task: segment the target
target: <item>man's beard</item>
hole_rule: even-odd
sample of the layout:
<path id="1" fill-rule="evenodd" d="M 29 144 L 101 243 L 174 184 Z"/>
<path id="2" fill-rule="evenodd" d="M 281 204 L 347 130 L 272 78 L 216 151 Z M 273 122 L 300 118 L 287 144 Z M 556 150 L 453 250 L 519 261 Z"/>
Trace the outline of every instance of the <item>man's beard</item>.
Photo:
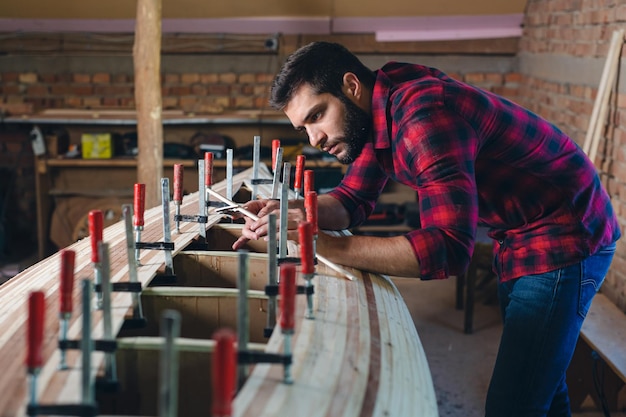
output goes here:
<path id="1" fill-rule="evenodd" d="M 350 164 L 355 161 L 357 157 L 361 154 L 366 143 L 368 142 L 372 128 L 372 119 L 367 113 L 342 94 L 340 94 L 339 99 L 343 103 L 345 111 L 344 122 L 344 130 L 343 132 L 346 155 L 341 158 L 337 158 L 340 163 L 345 164 Z"/>

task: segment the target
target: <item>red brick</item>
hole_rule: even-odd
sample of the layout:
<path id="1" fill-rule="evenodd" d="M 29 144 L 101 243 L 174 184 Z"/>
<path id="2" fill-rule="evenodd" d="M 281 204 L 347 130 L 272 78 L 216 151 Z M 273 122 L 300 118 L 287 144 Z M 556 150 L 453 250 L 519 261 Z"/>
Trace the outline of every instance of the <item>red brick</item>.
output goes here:
<path id="1" fill-rule="evenodd" d="M 73 74 L 72 81 L 76 83 L 90 83 L 91 81 L 91 76 L 88 74 Z"/>
<path id="2" fill-rule="evenodd" d="M 50 84 L 55 83 L 56 81 L 56 75 L 54 74 L 39 74 L 40 81 L 43 83 Z"/>
<path id="3" fill-rule="evenodd" d="M 38 82 L 38 75 L 35 73 L 23 73 L 19 74 L 19 82 L 21 83 L 30 84 Z"/>
<path id="4" fill-rule="evenodd" d="M 237 75 L 234 73 L 223 73 L 218 75 L 219 81 L 220 82 L 226 84 L 232 84 L 236 83 L 237 79 Z"/>
<path id="5" fill-rule="evenodd" d="M 98 84 L 107 84 L 111 82 L 111 77 L 109 73 L 95 73 L 92 78 L 92 82 Z"/>
<path id="6" fill-rule="evenodd" d="M 132 82 L 132 76 L 126 75 L 128 74 L 119 73 L 112 76 L 111 82 L 115 84 L 123 84 L 127 83 Z"/>
<path id="7" fill-rule="evenodd" d="M 44 96 L 49 94 L 49 87 L 44 85 L 38 84 L 36 85 L 32 85 L 28 86 L 27 91 L 27 95 L 32 96 Z"/>
<path id="8" fill-rule="evenodd" d="M 180 83 L 180 75 L 178 74 L 166 73 L 164 76 L 163 82 L 166 84 L 176 84 Z"/>
<path id="9" fill-rule="evenodd" d="M 204 84 L 214 84 L 218 82 L 219 81 L 219 77 L 218 75 L 213 73 L 208 73 L 210 74 L 200 74 L 200 82 Z"/>
<path id="10" fill-rule="evenodd" d="M 97 108 L 101 107 L 101 98 L 97 97 L 87 97 L 83 99 L 84 106 L 88 108 Z"/>
<path id="11" fill-rule="evenodd" d="M 210 85 L 208 88 L 208 94 L 215 95 L 228 95 L 231 93 L 231 89 L 229 85 Z"/>
<path id="12" fill-rule="evenodd" d="M 81 96 L 92 95 L 94 92 L 94 88 L 90 85 L 73 85 L 69 87 L 70 94 L 75 95 L 83 95 Z"/>
<path id="13" fill-rule="evenodd" d="M 248 84 L 255 83 L 256 81 L 256 75 L 252 73 L 247 73 L 243 74 L 240 74 L 238 78 L 238 82 L 242 84 Z"/>
<path id="14" fill-rule="evenodd" d="M 200 75 L 197 73 L 187 73 L 181 75 L 181 82 L 184 84 L 191 84 L 196 83 L 200 81 Z"/>

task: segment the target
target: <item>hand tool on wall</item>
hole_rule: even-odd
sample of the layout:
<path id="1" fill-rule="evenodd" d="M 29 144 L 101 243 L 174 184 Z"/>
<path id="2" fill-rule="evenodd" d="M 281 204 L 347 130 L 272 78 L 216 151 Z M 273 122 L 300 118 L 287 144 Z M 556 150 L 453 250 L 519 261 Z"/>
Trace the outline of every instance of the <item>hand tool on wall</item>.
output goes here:
<path id="1" fill-rule="evenodd" d="M 296 292 L 295 275 L 295 264 L 286 263 L 280 266 L 280 325 L 282 333 L 284 337 L 284 343 L 283 354 L 287 356 L 291 356 L 292 352 L 291 342 L 295 327 L 295 296 Z M 291 364 L 284 365 L 284 381 L 287 385 L 293 383 L 291 372 Z"/>
<path id="2" fill-rule="evenodd" d="M 94 284 L 97 285 L 101 284 L 102 280 L 102 267 L 98 247 L 103 237 L 103 212 L 100 210 L 91 210 L 88 216 L 91 244 L 91 251 L 92 255 L 91 258 L 94 268 Z M 102 309 L 102 296 L 101 292 L 97 292 L 96 299 L 96 309 Z"/>
<path id="3" fill-rule="evenodd" d="M 141 242 L 141 233 L 144 227 L 145 196 L 145 184 L 135 183 L 134 186 L 134 218 L 135 238 L 135 242 Z M 135 258 L 137 265 L 140 265 L 140 249 L 136 247 L 135 252 Z"/>
<path id="4" fill-rule="evenodd" d="M 236 381 L 237 355 L 235 335 L 232 330 L 223 328 L 216 331 L 213 336 L 215 343 L 215 348 L 212 359 L 212 394 L 211 413 L 212 417 L 231 417 L 232 413 L 232 401 L 236 392 Z"/>
<path id="5" fill-rule="evenodd" d="M 159 368 L 160 366 L 159 381 L 159 417 L 176 417 L 178 412 L 178 390 L 179 368 L 179 356 L 176 341 L 180 335 L 181 317 L 178 311 L 168 309 L 163 312 L 160 325 L 161 335 L 164 341 L 160 355 Z"/>
<path id="6" fill-rule="evenodd" d="M 314 263 L 313 234 L 313 230 L 312 223 L 307 221 L 299 223 L 298 227 L 300 248 L 301 272 L 305 281 L 305 287 L 310 288 L 313 286 L 312 281 L 315 271 Z M 307 309 L 305 317 L 309 319 L 314 319 L 313 308 L 313 303 L 312 292 L 307 291 Z"/>
<path id="7" fill-rule="evenodd" d="M 302 187 L 303 173 L 305 165 L 306 157 L 303 155 L 298 155 L 296 158 L 296 164 L 294 182 L 294 186 L 295 198 L 298 199 L 303 195 L 302 191 Z"/>
<path id="8" fill-rule="evenodd" d="M 215 191 L 213 190 L 209 190 L 209 193 L 214 197 L 221 201 L 230 206 L 231 209 L 237 211 L 255 221 L 259 219 L 257 215 L 245 209 L 236 203 L 227 199 Z M 346 278 L 350 280 L 355 280 L 357 279 L 355 275 L 338 265 L 330 261 L 321 255 L 317 254 L 316 255 L 317 260 L 336 272 L 340 274 Z"/>
<path id="9" fill-rule="evenodd" d="M 73 250 L 65 249 L 60 252 L 60 285 L 59 289 L 60 297 L 60 304 L 59 317 L 60 321 L 59 336 L 59 341 L 67 340 L 68 336 L 69 321 L 73 310 L 73 302 L 72 298 L 73 294 L 75 260 L 75 253 Z M 66 350 L 61 348 L 60 353 L 59 369 L 63 370 L 67 369 L 66 356 Z"/>

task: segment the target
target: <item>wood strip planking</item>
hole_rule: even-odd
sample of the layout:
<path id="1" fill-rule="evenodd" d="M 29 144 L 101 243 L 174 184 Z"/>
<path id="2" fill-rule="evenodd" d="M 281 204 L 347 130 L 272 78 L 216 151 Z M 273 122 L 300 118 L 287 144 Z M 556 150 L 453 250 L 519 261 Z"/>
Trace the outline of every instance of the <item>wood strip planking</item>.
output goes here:
<path id="1" fill-rule="evenodd" d="M 257 364 L 234 400 L 234 416 L 248 416 L 357 417 L 414 414 L 415 410 L 422 410 L 420 415 L 437 417 L 437 406 L 428 365 L 415 328 L 407 308 L 394 285 L 388 278 L 349 269 L 360 278 L 349 282 L 324 265 L 317 265 L 313 299 L 315 316 L 313 320 L 305 319 L 306 297 L 297 296 L 296 332 L 293 338 L 293 385 L 283 384 L 283 368 L 277 365 Z M 6 314 L 0 317 L 0 330 L 10 332 L 0 332 L 0 347 L 14 351 L 23 351 L 26 294 L 36 287 L 45 289 L 50 317 L 46 322 L 45 365 L 40 376 L 41 398 L 52 403 L 75 402 L 80 394 L 80 352 L 69 352 L 67 361 L 72 367 L 71 371 L 60 372 L 55 369 L 60 359 L 56 343 L 58 324 L 58 253 L 16 277 L 15 284 L 0 288 L 0 297 L 11 295 L 12 305 L 2 307 Z M 124 224 L 120 222 L 105 229 L 104 240 L 109 244 L 111 256 L 111 281 L 116 282 L 128 280 Z M 21 362 L 11 368 L 20 374 L 17 385 L 14 378 L 0 377 L 0 387 L 7 386 L 13 398 L 0 404 L 2 415 L 24 415 L 26 398 L 24 366 Z M 164 256 L 158 251 L 142 250 L 141 265 L 138 269 L 138 278 L 144 287 L 163 269 Z M 77 280 L 93 276 L 88 238 L 71 245 L 79 255 L 75 274 Z M 145 213 L 146 226 L 141 241 L 162 241 L 161 207 L 154 207 Z M 126 293 L 114 293 L 113 298 L 113 321 L 116 334 L 132 307 L 132 296 Z M 172 240 L 175 245 L 174 256 L 198 236 L 198 224 L 182 222 L 178 234 L 172 226 Z M 233 291 L 198 287 L 192 288 L 145 288 L 145 295 L 172 292 L 191 297 Z M 267 352 L 282 353 L 284 339 L 278 325 L 265 346 Z M 180 211 L 184 214 L 197 214 L 197 193 L 185 197 Z M 99 338 L 102 334 L 102 313 L 94 312 L 92 322 L 92 337 Z M 80 314 L 74 314 L 70 324 L 70 338 L 79 338 L 81 333 Z M 218 252 L 208 252 L 202 261 L 217 269 L 222 261 Z M 104 354 L 94 353 L 92 371 L 95 375 L 102 367 Z M 250 169 L 235 176 L 237 188 L 248 184 Z M 219 216 L 210 216 L 207 228 L 218 227 Z M 297 243 L 289 241 L 289 254 L 299 254 Z M 77 306 L 80 302 L 80 286 L 76 284 L 73 297 Z M 261 176 L 272 177 L 266 167 L 262 165 Z M 225 190 L 225 183 L 213 185 L 214 190 Z M 170 204 L 170 218 L 173 225 L 173 204 Z M 251 291 L 250 296 L 266 297 Z M 196 313 L 209 314 L 208 310 L 202 309 Z M 242 226 L 224 225 L 235 230 Z"/>

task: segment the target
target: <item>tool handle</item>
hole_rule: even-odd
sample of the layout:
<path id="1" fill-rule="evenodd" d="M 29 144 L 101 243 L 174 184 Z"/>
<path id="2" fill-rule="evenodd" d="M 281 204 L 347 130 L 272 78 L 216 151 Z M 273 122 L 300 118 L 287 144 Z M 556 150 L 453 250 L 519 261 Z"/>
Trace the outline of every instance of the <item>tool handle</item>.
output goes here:
<path id="1" fill-rule="evenodd" d="M 213 363 L 212 386 L 213 397 L 212 402 L 212 417 L 227 417 L 232 415 L 232 400 L 235 394 L 236 384 L 237 352 L 235 346 L 236 337 L 232 330 L 224 328 L 217 330 L 213 336 L 213 339 L 216 343 L 213 355 Z"/>
<path id="2" fill-rule="evenodd" d="M 139 183 L 134 183 L 134 226 L 139 227 L 145 226 L 144 225 L 145 198 L 145 184 Z"/>
<path id="3" fill-rule="evenodd" d="M 307 192 L 311 191 L 315 191 L 314 184 L 314 171 L 312 170 L 305 170 L 304 173 L 304 194 L 305 196 Z"/>
<path id="4" fill-rule="evenodd" d="M 207 187 L 211 187 L 213 184 L 213 164 L 214 156 L 213 152 L 205 152 L 204 156 L 204 160 L 205 164 L 204 163 L 205 173 L 204 171 L 205 185 Z"/>
<path id="5" fill-rule="evenodd" d="M 275 170 L 280 168 L 281 167 L 276 167 L 276 158 L 278 150 L 279 147 L 280 149 L 281 141 L 278 139 L 273 139 L 272 142 L 272 170 L 275 171 Z"/>
<path id="6" fill-rule="evenodd" d="M 294 189 L 299 190 L 303 189 L 302 188 L 302 180 L 305 163 L 306 159 L 305 155 L 298 155 L 296 158 L 296 164 L 294 182 Z"/>
<path id="7" fill-rule="evenodd" d="M 306 221 L 311 223 L 312 227 L 312 232 L 314 236 L 318 234 L 318 213 L 317 196 L 317 192 L 313 191 L 305 192 L 305 203 Z"/>
<path id="8" fill-rule="evenodd" d="M 102 242 L 103 236 L 103 212 L 100 210 L 91 210 L 88 215 L 92 254 L 91 257 L 92 262 L 96 263 L 100 262 L 100 258 L 98 250 L 98 243 Z"/>
<path id="9" fill-rule="evenodd" d="M 289 333 L 293 331 L 295 326 L 295 297 L 296 293 L 295 272 L 295 265 L 293 264 L 286 263 L 280 266 L 280 281 L 279 285 L 280 295 L 280 309 L 281 313 L 280 320 L 280 325 L 283 333 Z"/>
<path id="10" fill-rule="evenodd" d="M 174 203 L 180 205 L 183 199 L 183 182 L 184 168 L 182 164 L 174 164 L 173 169 L 174 167 L 174 174 L 173 178 L 174 188 L 174 192 L 173 199 Z"/>
<path id="11" fill-rule="evenodd" d="M 75 257 L 75 253 L 73 250 L 63 249 L 60 254 L 61 263 L 60 270 L 60 314 L 71 314 L 73 310 L 73 305 L 72 300 L 74 277 Z"/>
<path id="12" fill-rule="evenodd" d="M 301 266 L 301 272 L 304 274 L 313 274 L 314 272 L 313 236 L 313 228 L 311 223 L 307 221 L 299 223 L 298 227 L 300 248 Z"/>
<path id="13" fill-rule="evenodd" d="M 28 318 L 27 341 L 27 348 L 26 365 L 31 373 L 40 368 L 43 364 L 43 357 L 42 350 L 44 330 L 45 301 L 43 291 L 34 291 L 30 293 L 28 304 Z"/>

